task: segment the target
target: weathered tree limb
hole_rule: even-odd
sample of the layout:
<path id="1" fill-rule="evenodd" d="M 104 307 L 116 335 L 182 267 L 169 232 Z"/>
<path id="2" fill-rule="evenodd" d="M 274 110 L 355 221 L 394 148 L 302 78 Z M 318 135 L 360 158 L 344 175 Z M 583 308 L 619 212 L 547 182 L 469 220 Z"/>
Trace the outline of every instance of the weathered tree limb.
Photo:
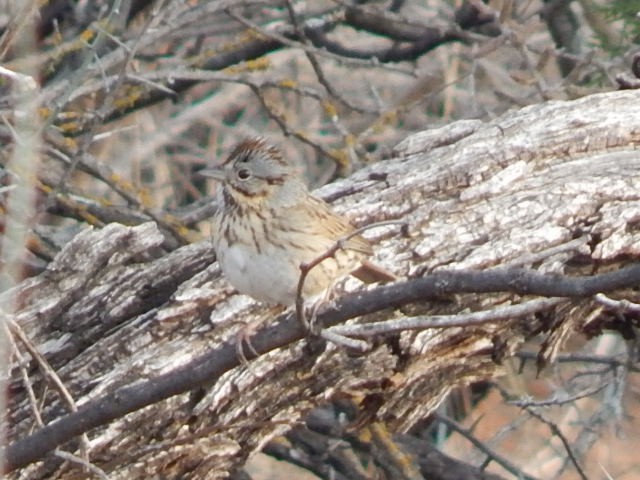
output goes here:
<path id="1" fill-rule="evenodd" d="M 636 312 L 614 312 L 590 298 L 601 290 L 637 303 L 639 230 L 640 198 L 640 163 L 636 151 L 640 138 L 640 119 L 636 114 L 637 90 L 590 96 L 573 102 L 550 102 L 509 113 L 489 123 L 467 121 L 412 136 L 396 148 L 396 157 L 361 170 L 349 179 L 326 187 L 319 193 L 360 224 L 393 219 L 409 222 L 404 235 L 391 226 L 366 233 L 377 246 L 378 261 L 407 280 L 366 292 L 347 294 L 319 314 L 327 325 L 372 312 L 363 321 L 488 310 L 541 296 L 570 297 L 566 302 L 527 316 L 460 328 L 414 331 L 374 338 L 370 352 L 359 356 L 305 336 L 291 313 L 276 312 L 234 294 L 219 274 L 209 241 L 183 247 L 167 254 L 162 251 L 163 237 L 151 222 L 132 228 L 114 224 L 98 230 L 84 232 L 59 254 L 42 275 L 24 282 L 12 294 L 21 300 L 16 320 L 56 370 L 79 405 L 78 413 L 67 414 L 59 397 L 45 394 L 41 414 L 47 426 L 30 434 L 33 423 L 19 372 L 15 371 L 11 391 L 9 464 L 16 468 L 39 458 L 56 445 L 73 450 L 72 436 L 88 430 L 91 444 L 90 460 L 114 478 L 144 478 L 160 473 L 168 477 L 217 478 L 241 466 L 249 454 L 291 427 L 314 406 L 334 397 L 380 400 L 372 415 L 394 432 L 405 432 L 427 415 L 453 386 L 501 374 L 500 359 L 514 354 L 525 339 L 543 331 L 549 336 L 540 358 L 551 359 L 571 331 L 594 333 L 611 325 L 628 332 L 638 320 Z M 15 478 L 66 478 L 78 467 L 51 457 L 15 472 Z M 237 336 L 249 321 L 265 325 L 250 341 L 260 356 L 245 367 L 236 355 Z M 44 390 L 42 375 L 34 368 L 30 379 L 36 393 Z M 184 392 L 212 381 L 209 391 Z"/>

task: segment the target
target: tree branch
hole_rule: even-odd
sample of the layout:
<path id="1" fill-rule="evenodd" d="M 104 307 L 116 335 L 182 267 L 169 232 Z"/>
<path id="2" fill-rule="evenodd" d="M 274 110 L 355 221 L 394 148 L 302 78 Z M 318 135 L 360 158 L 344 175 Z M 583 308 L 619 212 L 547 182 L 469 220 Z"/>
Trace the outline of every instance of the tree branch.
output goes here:
<path id="1" fill-rule="evenodd" d="M 524 295 L 563 296 L 571 298 L 586 297 L 622 288 L 630 288 L 640 283 L 640 262 L 616 271 L 593 276 L 573 277 L 540 274 L 534 271 L 521 269 L 481 272 L 444 272 L 417 279 L 385 286 L 339 299 L 335 304 L 318 312 L 318 321 L 325 326 L 335 325 L 349 319 L 391 307 L 400 307 L 414 302 L 456 293 L 470 293 L 510 292 Z M 152 379 L 123 387 L 81 405 L 76 412 L 68 414 L 30 435 L 11 444 L 5 451 L 7 472 L 20 468 L 43 457 L 46 453 L 76 436 L 151 404 L 216 381 L 221 375 L 240 364 L 237 354 L 237 340 L 233 339 L 183 366 Z M 306 334 L 293 312 L 280 316 L 275 325 L 260 330 L 251 341 L 254 351 L 260 355 L 300 340 Z M 254 358 L 254 352 L 247 352 L 248 360 Z"/>

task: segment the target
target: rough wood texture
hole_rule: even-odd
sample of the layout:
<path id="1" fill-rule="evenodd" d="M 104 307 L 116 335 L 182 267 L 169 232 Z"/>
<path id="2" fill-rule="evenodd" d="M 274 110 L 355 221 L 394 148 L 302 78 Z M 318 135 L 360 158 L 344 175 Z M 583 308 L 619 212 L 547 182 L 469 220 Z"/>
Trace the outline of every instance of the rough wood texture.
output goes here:
<path id="1" fill-rule="evenodd" d="M 636 150 L 640 140 L 639 91 L 624 91 L 597 95 L 570 102 L 549 102 L 506 114 L 492 122 L 464 121 L 409 137 L 396 148 L 394 158 L 372 165 L 346 180 L 324 187 L 319 193 L 360 225 L 397 218 L 408 222 L 407 236 L 399 233 L 399 227 L 382 227 L 364 233 L 377 247 L 377 262 L 405 279 L 443 270 L 483 269 L 499 266 L 530 267 L 538 271 L 583 275 L 620 268 L 640 255 L 640 159 Z M 403 432 L 427 415 L 453 386 L 500 374 L 500 360 L 536 332 L 548 332 L 547 356 L 557 350 L 568 333 L 585 329 L 592 299 L 572 299 L 533 315 L 464 328 L 404 332 L 400 335 L 377 338 L 368 354 L 356 355 L 318 341 L 299 340 L 225 373 L 207 390 L 176 395 L 90 431 L 91 461 L 108 472 L 111 479 L 153 478 L 162 471 L 163 478 L 220 478 L 241 465 L 249 454 L 305 416 L 309 409 L 331 397 L 376 398 L 381 406 L 374 413 L 394 431 Z M 62 251 L 45 273 L 18 286 L 19 324 L 53 366 L 80 406 L 128 384 L 139 384 L 182 366 L 228 341 L 232 347 L 249 321 L 271 324 L 280 313 L 235 294 L 220 276 L 210 242 L 189 245 L 166 255 L 160 248 L 164 239 L 153 223 L 130 227 L 115 224 L 81 233 Z M 404 315 L 475 311 L 522 302 L 524 296 L 508 293 L 464 294 L 439 298 L 401 309 L 377 312 L 375 319 L 399 318 Z M 11 390 L 10 438 L 24 438 L 35 426 L 17 366 Z M 44 461 L 16 471 L 11 478 L 83 478 L 79 469 L 50 455 Z M 67 413 L 56 392 L 47 392 L 42 415 L 47 423 Z M 29 375 L 38 395 L 45 382 L 32 362 Z M 362 288 L 356 281 L 347 283 L 347 290 Z"/>

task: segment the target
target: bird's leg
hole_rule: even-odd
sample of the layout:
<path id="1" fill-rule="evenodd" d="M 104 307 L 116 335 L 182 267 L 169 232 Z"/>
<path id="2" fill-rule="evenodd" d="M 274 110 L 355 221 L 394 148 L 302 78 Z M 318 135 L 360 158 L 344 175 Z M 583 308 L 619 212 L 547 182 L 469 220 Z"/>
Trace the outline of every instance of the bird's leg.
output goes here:
<path id="1" fill-rule="evenodd" d="M 260 319 L 251 321 L 243 325 L 236 335 L 236 353 L 241 363 L 249 369 L 249 360 L 245 352 L 245 348 L 243 344 L 245 344 L 250 354 L 255 358 L 260 356 L 251 342 L 251 337 L 256 334 L 259 327 L 264 323 L 264 319 Z M 283 311 L 283 307 L 281 306 L 270 307 L 269 317 L 275 316 Z"/>
<path id="2" fill-rule="evenodd" d="M 326 306 L 331 306 L 334 302 L 335 298 L 337 298 L 336 292 L 343 293 L 346 279 L 337 279 L 332 281 L 328 288 L 324 292 L 322 295 L 315 299 L 315 300 L 311 306 L 308 318 L 310 332 L 319 336 L 324 327 L 318 325 L 317 318 L 317 314 L 321 307 Z"/>

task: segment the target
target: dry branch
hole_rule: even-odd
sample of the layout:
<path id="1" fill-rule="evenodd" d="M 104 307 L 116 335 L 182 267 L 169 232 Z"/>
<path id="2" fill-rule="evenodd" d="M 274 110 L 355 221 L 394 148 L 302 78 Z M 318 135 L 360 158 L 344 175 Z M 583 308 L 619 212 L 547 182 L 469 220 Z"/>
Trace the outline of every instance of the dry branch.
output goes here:
<path id="1" fill-rule="evenodd" d="M 504 309 L 540 297 L 568 297 L 561 303 L 550 302 L 533 314 L 463 327 L 397 333 L 373 338 L 370 352 L 357 356 L 313 338 L 307 338 L 291 312 L 278 312 L 234 294 L 219 274 L 209 241 L 186 246 L 169 253 L 162 250 L 163 236 L 152 222 L 129 228 L 115 224 L 81 233 L 59 254 L 44 273 L 17 286 L 21 305 L 15 319 L 63 380 L 79 409 L 67 414 L 64 403 L 56 394 L 43 395 L 41 413 L 45 428 L 36 429 L 20 368 L 12 370 L 8 464 L 17 469 L 13 478 L 68 478 L 77 467 L 45 453 L 58 446 L 73 453 L 77 446 L 72 437 L 86 431 L 92 444 L 89 459 L 112 479 L 164 477 L 219 478 L 241 467 L 250 454 L 300 421 L 311 408 L 330 399 L 348 397 L 356 402 L 379 401 L 371 415 L 394 432 L 405 432 L 426 417 L 454 386 L 501 375 L 500 359 L 514 355 L 525 340 L 541 332 L 549 337 L 540 358 L 548 362 L 571 332 L 595 333 L 612 326 L 628 332 L 638 321 L 636 310 L 618 311 L 593 299 L 597 292 L 638 304 L 639 263 L 640 167 L 636 149 L 640 141 L 639 91 L 625 91 L 591 96 L 573 102 L 551 102 L 511 112 L 491 122 L 469 121 L 411 136 L 396 148 L 396 155 L 317 192 L 360 224 L 399 219 L 410 224 L 405 236 L 392 227 L 366 233 L 377 247 L 378 262 L 405 279 L 400 283 L 349 294 L 319 312 L 319 321 L 330 326 L 361 315 L 359 322 Z M 250 321 L 264 322 L 251 344 L 260 355 L 246 369 L 236 356 L 237 333 Z M 46 380 L 34 366 L 29 379 L 35 392 L 42 392 Z M 347 292 L 361 287 L 348 282 Z"/>

